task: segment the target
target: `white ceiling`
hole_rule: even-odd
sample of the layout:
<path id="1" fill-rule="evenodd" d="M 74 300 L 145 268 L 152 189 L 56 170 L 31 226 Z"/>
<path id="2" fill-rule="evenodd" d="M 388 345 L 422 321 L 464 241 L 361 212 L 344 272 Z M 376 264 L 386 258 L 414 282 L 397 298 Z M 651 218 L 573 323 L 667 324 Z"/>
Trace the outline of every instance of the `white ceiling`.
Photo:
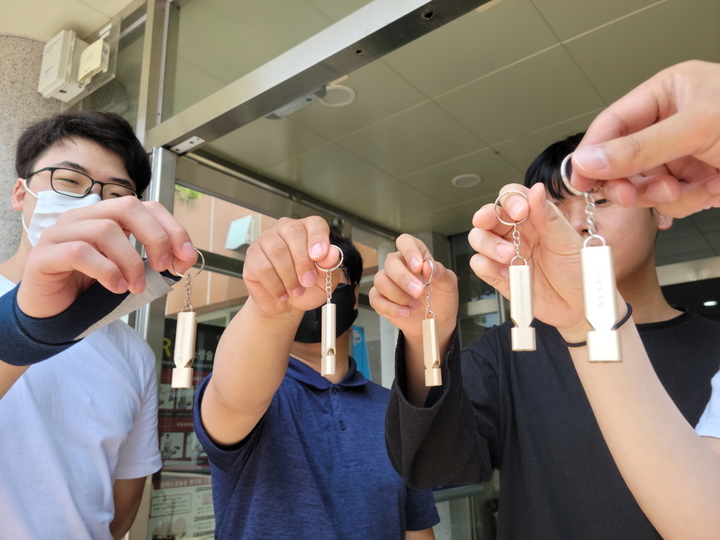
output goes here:
<path id="1" fill-rule="evenodd" d="M 317 103 L 281 120 L 258 120 L 204 147 L 208 151 L 395 230 L 414 232 L 432 230 L 445 234 L 466 231 L 474 210 L 495 198 L 500 185 L 522 181 L 524 169 L 544 147 L 562 137 L 586 128 L 600 110 L 660 69 L 689 58 L 720 61 L 720 0 L 616 0 L 599 3 L 593 0 L 503 0 L 479 12 L 473 12 L 351 74 L 342 84 L 355 89 L 358 99 L 347 108 L 329 108 Z M 298 1 L 266 0 L 259 12 L 251 0 L 196 0 L 181 9 L 175 106 L 179 112 L 363 5 L 365 1 L 306 0 Z M 452 177 L 473 172 L 484 179 L 477 187 L 462 189 L 451 186 Z"/>
<path id="2" fill-rule="evenodd" d="M 354 88 L 358 99 L 347 108 L 329 108 L 317 103 L 281 120 L 258 120 L 206 146 L 205 150 L 325 200 L 358 215 L 398 231 L 436 231 L 447 235 L 468 230 L 474 210 L 495 198 L 500 185 L 520 181 L 531 160 L 549 144 L 569 134 L 585 129 L 600 110 L 642 81 L 666 66 L 691 58 L 720 61 L 720 0 L 500 0 L 480 11 L 474 11 L 351 74 L 342 84 Z M 190 0 L 180 9 L 174 101 L 174 112 L 181 111 L 363 6 L 367 0 Z M 30 0 L 22 2 L 4 1 L 0 32 L 24 35 L 47 41 L 61 29 L 75 29 L 80 36 L 89 35 L 128 4 L 128 0 Z M 715 213 L 686 219 L 659 237 L 659 262 L 720 255 L 720 221 Z M 477 187 L 462 189 L 451 186 L 452 177 L 470 172 L 483 178 Z"/>

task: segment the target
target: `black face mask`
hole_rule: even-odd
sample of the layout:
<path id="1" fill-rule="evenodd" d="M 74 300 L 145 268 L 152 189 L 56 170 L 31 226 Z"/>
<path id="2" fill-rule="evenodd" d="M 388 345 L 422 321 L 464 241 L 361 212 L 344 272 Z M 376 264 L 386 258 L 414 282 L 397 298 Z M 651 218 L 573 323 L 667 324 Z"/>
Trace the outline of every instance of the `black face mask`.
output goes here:
<path id="1" fill-rule="evenodd" d="M 358 315 L 358 310 L 354 308 L 356 302 L 355 293 L 355 286 L 351 285 L 345 285 L 336 288 L 331 298 L 333 303 L 336 304 L 336 337 L 340 336 L 350 328 Z M 321 333 L 322 305 L 314 310 L 306 311 L 297 330 L 294 340 L 301 343 L 321 343 L 322 339 Z"/>

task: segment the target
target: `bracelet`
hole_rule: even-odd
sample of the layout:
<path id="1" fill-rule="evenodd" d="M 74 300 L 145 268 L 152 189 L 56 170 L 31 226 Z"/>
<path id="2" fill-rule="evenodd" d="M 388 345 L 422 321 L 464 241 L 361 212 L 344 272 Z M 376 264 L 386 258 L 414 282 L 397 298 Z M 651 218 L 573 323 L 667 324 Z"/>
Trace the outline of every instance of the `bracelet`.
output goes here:
<path id="1" fill-rule="evenodd" d="M 623 326 L 630 318 L 633 312 L 632 307 L 628 302 L 626 302 L 627 312 L 624 317 L 613 326 L 611 330 L 616 330 Z M 572 343 L 566 341 L 561 337 L 564 344 L 568 347 L 583 347 L 587 345 L 587 341 Z"/>

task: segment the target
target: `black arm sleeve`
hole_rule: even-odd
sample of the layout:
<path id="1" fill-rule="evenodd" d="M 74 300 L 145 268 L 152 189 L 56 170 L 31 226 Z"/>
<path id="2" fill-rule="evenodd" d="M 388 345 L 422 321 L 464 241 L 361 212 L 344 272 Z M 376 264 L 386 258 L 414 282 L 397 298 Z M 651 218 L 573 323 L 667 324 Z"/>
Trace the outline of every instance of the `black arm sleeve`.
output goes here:
<path id="1" fill-rule="evenodd" d="M 479 483 L 489 480 L 494 467 L 493 462 L 498 453 L 497 381 L 493 370 L 479 367 L 470 373 L 477 374 L 483 372 L 491 374 L 490 380 L 484 382 L 480 376 L 473 376 L 473 383 L 482 387 L 472 389 L 473 401 L 464 390 L 459 339 L 455 331 L 442 366 L 443 386 L 431 389 L 424 407 L 415 407 L 407 401 L 404 337 L 400 335 L 396 352 L 396 377 L 392 389 L 386 416 L 386 443 L 391 463 L 412 488 L 422 488 Z M 479 358 L 462 359 L 474 363 Z"/>

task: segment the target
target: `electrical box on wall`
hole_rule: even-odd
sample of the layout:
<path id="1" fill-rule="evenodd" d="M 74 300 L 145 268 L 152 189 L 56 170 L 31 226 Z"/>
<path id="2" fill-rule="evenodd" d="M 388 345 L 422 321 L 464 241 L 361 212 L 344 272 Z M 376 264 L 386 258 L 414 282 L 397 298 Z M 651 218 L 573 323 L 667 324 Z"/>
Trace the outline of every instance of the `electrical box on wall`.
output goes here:
<path id="1" fill-rule="evenodd" d="M 257 239 L 260 233 L 260 216 L 252 214 L 231 222 L 226 239 L 225 249 L 232 250 L 244 254 L 251 243 Z"/>
<path id="2" fill-rule="evenodd" d="M 85 85 L 78 82 L 78 71 L 82 54 L 89 45 L 75 36 L 75 32 L 70 30 L 63 30 L 45 45 L 38 90 L 46 98 L 52 97 L 67 103 L 82 92 Z"/>

